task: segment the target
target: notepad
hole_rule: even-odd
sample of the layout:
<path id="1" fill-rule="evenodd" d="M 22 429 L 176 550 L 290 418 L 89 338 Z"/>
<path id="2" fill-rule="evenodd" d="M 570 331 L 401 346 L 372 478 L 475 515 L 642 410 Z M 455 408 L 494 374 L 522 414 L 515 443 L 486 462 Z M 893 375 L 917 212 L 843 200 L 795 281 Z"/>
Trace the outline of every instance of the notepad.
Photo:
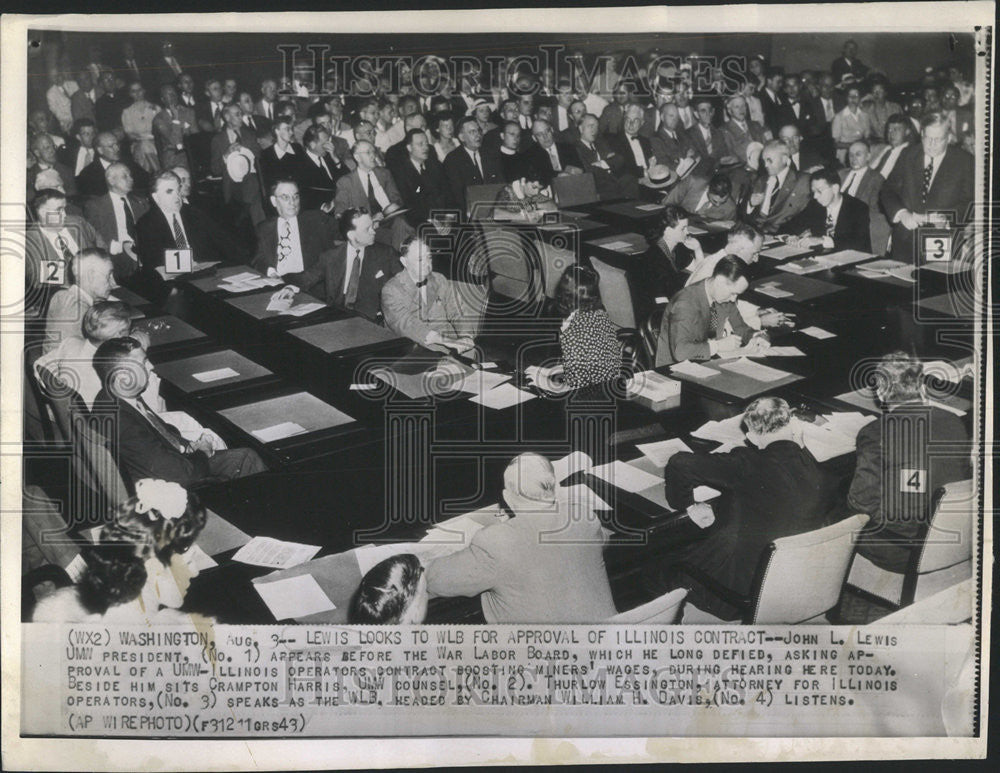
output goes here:
<path id="1" fill-rule="evenodd" d="M 619 460 L 593 468 L 590 472 L 595 476 L 621 489 L 634 493 L 662 483 L 658 477 Z"/>
<path id="2" fill-rule="evenodd" d="M 300 317 L 320 309 L 324 308 L 324 304 L 316 302 L 311 303 L 307 303 L 279 312 L 279 314 Z"/>
<path id="3" fill-rule="evenodd" d="M 193 378 L 203 383 L 209 383 L 229 378 L 236 377 L 240 375 L 237 371 L 229 367 L 228 367 L 192 374 Z"/>
<path id="4" fill-rule="evenodd" d="M 775 298 L 784 298 L 791 297 L 793 293 L 781 289 L 775 285 L 767 285 L 769 286 L 760 285 L 755 288 L 756 291 L 762 294 Z"/>
<path id="5" fill-rule="evenodd" d="M 766 382 L 771 382 L 779 380 L 790 375 L 786 372 L 761 364 L 745 358 L 732 361 L 721 362 L 718 367 L 720 367 L 756 380 Z"/>
<path id="6" fill-rule="evenodd" d="M 292 567 L 310 560 L 320 550 L 320 546 L 316 546 L 284 541 L 268 537 L 257 536 L 252 539 L 233 556 L 233 560 L 252 565 L 278 569 L 283 569 Z"/>
<path id="7" fill-rule="evenodd" d="M 337 609 L 335 605 L 323 591 L 314 577 L 309 573 L 270 582 L 254 582 L 254 587 L 276 620 L 292 619 Z"/>
<path id="8" fill-rule="evenodd" d="M 815 326 L 812 326 L 801 329 L 802 333 L 817 339 L 827 339 L 836 337 L 836 334 L 830 332 L 824 329 Z"/>
<path id="9" fill-rule="evenodd" d="M 534 394 L 517 388 L 510 384 L 502 384 L 497 387 L 473 396 L 469 401 L 494 409 L 505 409 L 534 398 Z"/>
<path id="10" fill-rule="evenodd" d="M 686 375 L 690 377 L 706 379 L 720 374 L 715 370 L 690 361 L 682 361 L 671 366 L 671 372 L 677 374 Z"/>
<path id="11" fill-rule="evenodd" d="M 665 467 L 671 457 L 679 452 L 691 452 L 690 447 L 682 440 L 678 438 L 673 438 L 668 440 L 658 441 L 653 443 L 637 444 L 637 449 L 658 466 Z"/>
<path id="12" fill-rule="evenodd" d="M 272 442 L 296 435 L 305 433 L 307 430 L 300 425 L 294 422 L 285 422 L 276 425 L 252 431 L 252 434 L 259 440 L 264 443 Z"/>

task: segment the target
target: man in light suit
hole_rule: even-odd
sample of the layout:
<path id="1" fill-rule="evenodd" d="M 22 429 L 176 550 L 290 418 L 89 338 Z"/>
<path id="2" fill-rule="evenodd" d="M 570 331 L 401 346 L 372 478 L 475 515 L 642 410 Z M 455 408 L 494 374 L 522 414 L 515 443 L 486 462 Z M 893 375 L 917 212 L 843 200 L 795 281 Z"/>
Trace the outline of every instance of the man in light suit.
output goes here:
<path id="1" fill-rule="evenodd" d="M 771 140 L 763 149 L 762 158 L 766 173 L 758 177 L 753 186 L 746 208 L 747 219 L 765 233 L 777 233 L 787 221 L 803 210 L 810 200 L 810 176 L 791 169 L 789 148 L 779 140 Z"/>
<path id="2" fill-rule="evenodd" d="M 727 175 L 720 173 L 713 176 L 710 180 L 692 175 L 683 179 L 674 186 L 664 199 L 664 204 L 681 206 L 695 219 L 703 222 L 732 221 L 736 220 L 736 203 L 732 195 L 732 185 Z"/>
<path id="3" fill-rule="evenodd" d="M 766 130 L 758 123 L 748 118 L 746 101 L 742 96 L 734 95 L 726 102 L 726 110 L 729 118 L 723 125 L 722 130 L 727 146 L 727 154 L 741 160 L 746 158 L 746 148 L 752 142 L 766 142 Z"/>
<path id="4" fill-rule="evenodd" d="M 691 359 L 707 360 L 717 353 L 735 350 L 751 342 L 763 352 L 768 344 L 767 333 L 755 332 L 744 320 L 737 307 L 736 299 L 749 288 L 747 265 L 736 256 L 725 256 L 717 262 L 710 278 L 683 288 L 673 296 L 664 315 L 659 334 L 655 363 L 656 367 Z M 733 332 L 724 332 L 726 321 Z"/>
<path id="5" fill-rule="evenodd" d="M 27 300 L 29 307 L 40 301 L 43 287 L 56 288 L 70 286 L 70 262 L 80 251 L 95 247 L 106 248 L 106 243 L 87 221 L 80 217 L 66 214 L 66 193 L 53 189 L 44 189 L 38 192 L 32 204 L 37 220 L 25 232 L 25 279 L 28 292 Z M 62 282 L 56 281 L 61 274 Z"/>
<path id="6" fill-rule="evenodd" d="M 396 250 L 408 235 L 412 234 L 412 229 L 403 217 L 392 217 L 403 205 L 402 198 L 390 171 L 384 167 L 377 166 L 376 147 L 366 140 L 359 140 L 353 150 L 353 158 L 357 166 L 355 170 L 339 178 L 336 184 L 335 209 L 338 216 L 349 209 L 367 209 L 376 225 L 376 239 Z"/>
<path id="7" fill-rule="evenodd" d="M 332 217 L 317 210 L 301 210 L 299 189 L 293 180 L 280 180 L 271 185 L 270 200 L 277 213 L 276 217 L 268 219 L 257 227 L 257 250 L 252 264 L 255 269 L 266 275 L 271 269 L 291 283 L 317 264 L 322 253 L 331 248 L 337 239 L 336 224 Z M 311 287 L 302 285 L 304 290 L 309 291 Z"/>
<path id="8" fill-rule="evenodd" d="M 427 245 L 418 238 L 413 238 L 405 245 L 400 260 L 404 269 L 395 275 L 382 289 L 382 308 L 387 328 L 431 350 L 442 352 L 470 353 L 475 345 L 473 338 L 478 327 L 480 309 L 464 308 L 457 285 L 432 270 L 431 254 Z"/>
<path id="9" fill-rule="evenodd" d="M 297 287 L 286 287 L 279 293 L 279 297 L 290 298 L 299 290 L 322 284 L 324 290 L 318 295 L 329 305 L 358 313 L 373 322 L 382 323 L 382 295 L 384 286 L 400 269 L 395 255 L 390 248 L 375 242 L 375 228 L 370 214 L 365 209 L 347 209 L 338 218 L 339 233 L 345 241 L 339 245 L 322 253 L 314 265 L 292 281 Z"/>
<path id="10" fill-rule="evenodd" d="M 867 141 L 862 140 L 852 144 L 848 150 L 849 168 L 839 170 L 842 193 L 860 200 L 868 206 L 872 253 L 882 256 L 886 252 L 890 230 L 889 224 L 880 208 L 879 197 L 885 179 L 875 170 L 870 167 L 871 151 Z"/>
<path id="11" fill-rule="evenodd" d="M 503 182 L 503 175 L 498 151 L 488 152 L 482 149 L 483 135 L 478 123 L 474 118 L 466 117 L 457 126 L 457 136 L 461 146 L 452 150 L 445 159 L 444 168 L 452 189 L 453 198 L 464 211 L 467 205 L 467 190 L 468 186 L 498 183 Z"/>
<path id="12" fill-rule="evenodd" d="M 946 217 L 950 216 L 952 225 L 962 226 L 968 216 L 973 197 L 974 177 L 974 161 L 972 156 L 962 149 L 948 145 L 949 127 L 947 118 L 941 113 L 934 112 L 924 116 L 921 122 L 921 143 L 903 152 L 881 190 L 880 200 L 888 220 L 892 226 L 892 258 L 912 263 L 918 260 L 922 246 L 915 237 L 920 225 L 938 225 L 945 228 Z"/>
<path id="13" fill-rule="evenodd" d="M 135 248 L 137 237 L 137 222 L 148 209 L 147 203 L 132 194 L 133 182 L 131 172 L 125 164 L 113 163 L 106 171 L 108 194 L 88 200 L 84 206 L 84 216 L 109 246 L 108 250 L 115 265 L 115 280 L 124 284 L 138 269 L 138 259 Z"/>

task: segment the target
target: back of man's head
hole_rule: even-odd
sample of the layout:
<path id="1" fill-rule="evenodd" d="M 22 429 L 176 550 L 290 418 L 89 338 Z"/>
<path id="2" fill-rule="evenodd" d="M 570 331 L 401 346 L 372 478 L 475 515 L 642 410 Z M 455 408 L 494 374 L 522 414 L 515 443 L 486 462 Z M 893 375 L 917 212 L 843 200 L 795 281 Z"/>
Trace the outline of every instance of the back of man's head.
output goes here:
<path id="1" fill-rule="evenodd" d="M 127 304 L 120 301 L 97 301 L 84 314 L 82 322 L 82 331 L 85 338 L 91 343 L 98 346 L 105 341 L 127 334 L 130 324 L 130 309 Z"/>
<path id="2" fill-rule="evenodd" d="M 773 397 L 762 397 L 752 402 L 744 412 L 743 419 L 748 431 L 761 436 L 771 435 L 788 426 L 792 417 L 791 411 L 787 402 L 781 398 Z"/>
<path id="3" fill-rule="evenodd" d="M 529 500 L 541 502 L 550 502 L 554 500 L 556 487 L 555 473 L 551 464 L 545 457 L 535 453 L 523 453 L 513 459 L 505 470 L 504 477 L 504 486 L 507 491 Z"/>

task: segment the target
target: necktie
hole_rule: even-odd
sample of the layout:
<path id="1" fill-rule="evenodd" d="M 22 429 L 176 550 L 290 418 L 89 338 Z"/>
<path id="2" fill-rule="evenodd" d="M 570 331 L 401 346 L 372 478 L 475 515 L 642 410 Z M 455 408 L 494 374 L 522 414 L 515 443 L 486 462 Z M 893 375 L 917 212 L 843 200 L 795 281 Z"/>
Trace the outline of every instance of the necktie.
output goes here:
<path id="1" fill-rule="evenodd" d="M 554 171 L 561 171 L 561 165 L 559 160 L 558 151 L 554 143 L 550 150 L 550 155 L 552 166 Z"/>
<path id="2" fill-rule="evenodd" d="M 382 212 L 382 208 L 375 196 L 372 181 L 372 176 L 369 172 L 367 180 L 367 196 L 372 214 L 377 214 Z"/>
<path id="3" fill-rule="evenodd" d="M 180 249 L 188 249 L 189 245 L 186 239 L 177 214 L 173 215 L 173 231 L 175 243 L 175 248 Z"/>
<path id="4" fill-rule="evenodd" d="M 170 427 L 149 407 L 141 397 L 138 397 L 137 402 L 141 412 L 151 425 L 157 432 L 165 440 L 177 451 L 181 453 L 186 453 L 191 449 L 187 442 L 171 431 Z"/>
<path id="5" fill-rule="evenodd" d="M 56 243 L 61 252 L 63 260 L 68 262 L 72 260 L 73 256 L 71 251 L 70 251 L 67 243 L 61 235 L 56 237 Z"/>
<path id="6" fill-rule="evenodd" d="M 360 277 L 361 263 L 361 256 L 360 251 L 355 249 L 350 276 L 345 294 L 345 306 L 350 309 L 353 309 L 357 299 L 359 281 Z"/>
<path id="7" fill-rule="evenodd" d="M 428 279 L 424 279 L 415 283 L 417 288 L 425 288 L 428 282 Z"/>
<path id="8" fill-rule="evenodd" d="M 213 112 L 213 117 L 215 121 L 219 121 L 221 119 L 222 109 L 220 104 L 215 104 Z"/>
<path id="9" fill-rule="evenodd" d="M 256 132 L 256 128 L 253 117 L 249 114 L 246 118 L 246 124 L 252 131 Z"/>
<path id="10" fill-rule="evenodd" d="M 825 226 L 825 235 L 832 238 L 834 234 L 835 227 L 835 223 L 832 215 L 829 210 L 827 210 Z"/>
<path id="11" fill-rule="evenodd" d="M 474 159 L 476 167 L 482 180 L 485 181 L 485 176 L 481 164 L 480 156 L 477 150 L 474 154 Z"/>
<path id="12" fill-rule="evenodd" d="M 852 170 L 848 175 L 843 184 L 843 192 L 853 196 L 854 193 L 851 189 L 851 187 L 854 183 L 857 176 L 856 172 Z"/>
<path id="13" fill-rule="evenodd" d="M 129 237 L 134 241 L 136 240 L 135 229 L 135 223 L 134 216 L 126 197 L 121 197 L 124 210 L 126 231 Z"/>
<path id="14" fill-rule="evenodd" d="M 291 241 L 291 233 L 290 222 L 286 219 L 282 219 L 283 226 L 282 233 L 279 237 L 278 250 L 278 260 L 279 266 L 284 261 L 290 258 L 292 250 Z"/>
<path id="15" fill-rule="evenodd" d="M 707 153 L 710 156 L 714 154 L 712 142 L 711 131 L 703 127 L 702 130 L 705 141 Z"/>
<path id="16" fill-rule="evenodd" d="M 923 199 L 926 199 L 928 195 L 934 170 L 933 165 L 933 159 L 927 156 L 927 161 L 924 168 L 922 192 Z"/>
<path id="17" fill-rule="evenodd" d="M 767 187 L 764 198 L 761 204 L 760 211 L 761 215 L 767 215 L 769 212 L 771 204 L 771 200 L 777 183 L 777 178 L 772 176 L 773 177 L 769 177 Z"/>
<path id="18" fill-rule="evenodd" d="M 709 331 L 712 338 L 718 338 L 719 325 L 718 303 L 712 303 L 710 309 L 710 320 Z"/>

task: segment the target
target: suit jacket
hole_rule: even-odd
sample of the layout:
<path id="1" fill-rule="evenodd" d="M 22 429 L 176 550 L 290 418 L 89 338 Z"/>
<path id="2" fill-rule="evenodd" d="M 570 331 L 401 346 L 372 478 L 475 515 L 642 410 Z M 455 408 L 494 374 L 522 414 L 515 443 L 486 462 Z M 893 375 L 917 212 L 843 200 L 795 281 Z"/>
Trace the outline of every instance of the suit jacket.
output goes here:
<path id="1" fill-rule="evenodd" d="M 884 179 L 878 172 L 870 168 L 866 168 L 854 196 L 866 204 L 869 210 L 869 215 L 872 252 L 879 255 L 885 254 L 891 229 L 880 207 L 879 197 Z M 839 171 L 843 187 L 843 183 L 852 170 L 844 169 Z"/>
<path id="2" fill-rule="evenodd" d="M 683 510 L 694 502 L 693 491 L 696 486 L 707 485 L 729 493 L 729 506 L 709 531 L 708 537 L 684 552 L 684 561 L 696 566 L 724 586 L 744 595 L 749 593 L 761 553 L 773 540 L 810 531 L 826 525 L 835 482 L 819 468 L 811 453 L 791 440 L 778 440 L 761 449 L 754 447 L 739 447 L 727 453 L 681 452 L 671 457 L 665 469 L 665 496 L 671 507 Z M 699 607 L 726 619 L 733 619 L 738 612 L 695 583 L 691 590 Z"/>
<path id="3" fill-rule="evenodd" d="M 88 200 L 84 205 L 84 215 L 87 220 L 108 244 L 118 239 L 119 231 L 110 194 Z M 149 208 L 146 202 L 135 195 L 129 194 L 127 198 L 137 226 L 139 220 Z"/>
<path id="4" fill-rule="evenodd" d="M 899 211 L 904 208 L 914 213 L 945 212 L 953 214 L 955 223 L 961 224 L 966 221 L 973 198 L 974 174 L 973 157 L 965 151 L 954 146 L 948 147 L 933 180 L 925 200 L 923 193 L 924 155 L 921 143 L 917 143 L 912 147 L 905 149 L 881 189 L 880 200 L 888 220 L 892 225 L 892 257 L 909 263 L 916 259 L 915 231 L 909 231 L 901 224 L 892 222 Z"/>
<path id="5" fill-rule="evenodd" d="M 669 192 L 664 200 L 666 204 L 671 204 L 680 206 L 688 212 L 693 218 L 707 222 L 723 220 L 729 221 L 736 219 L 736 200 L 731 195 L 722 205 L 717 206 L 706 200 L 704 207 L 699 210 L 698 205 L 707 189 L 710 181 L 701 177 L 697 177 L 692 175 L 679 181 Z"/>
<path id="6" fill-rule="evenodd" d="M 839 84 L 845 74 L 850 73 L 854 75 L 856 79 L 861 80 L 865 78 L 869 72 L 869 68 L 865 65 L 856 57 L 850 62 L 842 56 L 834 59 L 831 65 L 831 73 L 836 84 Z"/>
<path id="7" fill-rule="evenodd" d="M 428 220 L 430 212 L 434 210 L 453 209 L 457 206 L 443 166 L 432 153 L 424 165 L 424 173 L 418 173 L 408 155 L 395 166 L 391 170 L 404 204 L 409 210 L 405 215 L 408 222 L 415 228 Z"/>
<path id="8" fill-rule="evenodd" d="M 100 158 L 95 154 L 94 161 L 82 170 L 76 179 L 77 188 L 81 196 L 101 196 L 107 194 L 108 190 L 105 175 L 105 169 Z M 149 186 L 149 175 L 137 165 L 123 157 L 118 163 L 122 163 L 129 167 L 132 174 L 135 191 L 147 191 Z"/>
<path id="9" fill-rule="evenodd" d="M 73 168 L 57 160 L 51 168 L 57 172 L 63 184 L 64 191 L 68 197 L 76 197 L 78 190 L 77 183 Z M 34 183 L 36 176 L 42 171 L 36 163 L 26 170 L 26 179 L 32 199 L 35 192 Z"/>
<path id="10" fill-rule="evenodd" d="M 804 143 L 800 147 L 798 164 L 792 157 L 792 165 L 795 170 L 800 172 L 807 173 L 816 168 L 831 165 L 832 159 L 824 157 L 820 153 Z"/>
<path id="11" fill-rule="evenodd" d="M 543 186 L 547 187 L 558 174 L 553 167 L 551 157 L 549 152 L 535 142 L 522 155 L 522 162 L 525 166 L 538 172 L 542 178 Z M 558 142 L 554 143 L 562 171 L 568 166 L 582 168 L 582 164 L 573 145 L 565 143 Z"/>
<path id="12" fill-rule="evenodd" d="M 787 97 L 782 97 L 776 112 L 776 121 L 778 129 L 773 132 L 776 138 L 781 127 L 788 125 L 795 125 L 804 137 L 809 135 L 816 123 L 813 103 L 809 100 L 800 97 L 798 102 L 799 108 L 799 116 L 795 115 L 793 105 Z"/>
<path id="13" fill-rule="evenodd" d="M 57 253 L 51 242 L 42 234 L 38 224 L 32 224 L 25 232 L 25 278 L 27 287 L 36 287 L 39 283 L 41 268 L 47 262 L 63 260 L 63 256 Z M 107 244 L 88 222 L 81 217 L 66 214 L 64 223 L 81 250 L 95 247 L 106 248 Z M 63 287 L 69 286 L 68 269 L 64 274 Z"/>
<path id="14" fill-rule="evenodd" d="M 676 169 L 680 161 L 686 157 L 688 150 L 693 148 L 692 141 L 682 126 L 679 123 L 672 138 L 666 132 L 665 126 L 661 125 L 660 129 L 650 140 L 651 150 L 658 163 L 665 164 L 672 169 Z"/>
<path id="15" fill-rule="evenodd" d="M 233 199 L 249 203 L 262 197 L 260 188 L 261 184 L 257 174 L 250 173 L 239 184 L 231 178 L 226 168 L 223 157 L 230 144 L 228 130 L 224 128 L 213 136 L 210 147 L 210 165 L 212 174 L 222 178 L 223 197 L 227 202 Z M 260 164 L 260 148 L 253 132 L 243 124 L 239 131 L 238 142 L 253 154 L 258 175 Z"/>
<path id="16" fill-rule="evenodd" d="M 835 249 L 840 250 L 854 249 L 863 252 L 871 252 L 870 222 L 868 206 L 863 202 L 845 193 L 842 198 L 842 204 L 834 228 L 833 239 Z M 814 237 L 826 235 L 826 209 L 811 198 L 805 208 L 797 215 L 786 222 L 780 230 L 786 233 L 800 233 L 807 230 Z"/>
<path id="17" fill-rule="evenodd" d="M 662 240 L 658 240 L 647 249 L 635 274 L 638 281 L 636 297 L 640 317 L 644 318 L 652 311 L 658 298 L 670 298 L 684 286 L 686 275 L 684 271 L 688 261 L 687 257 L 670 250 Z"/>
<path id="18" fill-rule="evenodd" d="M 710 359 L 711 351 L 708 341 L 710 336 L 711 312 L 705 285 L 708 279 L 680 289 L 671 299 L 660 327 L 655 363 L 656 367 L 690 359 Z M 727 319 L 735 334 L 740 336 L 745 345 L 754 332 L 743 319 L 735 303 L 718 303 L 718 323 L 720 331 Z"/>
<path id="19" fill-rule="evenodd" d="M 332 200 L 336 192 L 337 181 L 350 172 L 348 168 L 327 152 L 322 157 L 330 174 L 320 168 L 309 155 L 304 154 L 300 170 L 299 183 L 303 209 L 318 209 L 322 205 Z"/>
<path id="20" fill-rule="evenodd" d="M 392 249 L 382 244 L 375 243 L 365 248 L 359 279 L 357 299 L 352 310 L 373 322 L 382 322 L 381 300 L 383 287 L 402 267 Z M 322 282 L 323 292 L 317 296 L 332 306 L 346 310 L 344 286 L 346 274 L 353 267 L 347 265 L 350 245 L 346 242 L 323 252 L 316 263 L 302 274 L 300 279 L 294 283 L 305 289 Z"/>
<path id="21" fill-rule="evenodd" d="M 336 184 L 335 207 L 338 215 L 350 208 L 370 208 L 367 190 L 363 187 L 359 174 L 356 170 L 339 178 Z M 392 175 L 389 170 L 383 167 L 375 167 L 374 174 L 390 202 L 402 206 L 403 201 Z"/>
<path id="22" fill-rule="evenodd" d="M 480 149 L 481 174 L 464 146 L 459 146 L 450 152 L 444 161 L 444 169 L 452 190 L 453 201 L 457 203 L 461 209 L 465 209 L 467 204 L 466 189 L 472 185 L 476 185 L 502 183 L 504 181 L 498 152 L 490 153 Z"/>
<path id="23" fill-rule="evenodd" d="M 748 118 L 746 122 L 747 130 L 745 131 L 731 119 L 722 125 L 722 132 L 726 142 L 727 148 L 726 154 L 735 156 L 739 161 L 746 163 L 746 148 L 752 142 L 765 142 L 764 127 Z"/>
<path id="24" fill-rule="evenodd" d="M 94 91 L 96 99 L 92 101 L 88 95 L 82 89 L 78 89 L 70 98 L 71 106 L 71 111 L 74 121 L 82 119 L 88 119 L 96 122 L 96 106 L 97 102 L 104 94 L 103 90 L 99 87 L 95 87 Z"/>
<path id="25" fill-rule="evenodd" d="M 382 309 L 386 326 L 398 334 L 406 337 L 425 347 L 427 332 L 435 330 L 445 338 L 473 337 L 479 323 L 468 310 L 464 310 L 454 283 L 433 272 L 429 275 L 426 290 L 426 303 L 421 303 L 419 290 L 406 271 L 400 271 L 382 287 Z M 446 347 L 435 345 L 427 348 L 442 351 L 452 351 Z"/>
<path id="26" fill-rule="evenodd" d="M 717 162 L 721 158 L 729 153 L 725 136 L 721 130 L 714 125 L 710 127 L 710 134 L 712 142 L 712 148 L 710 152 L 700 127 L 697 123 L 687 130 L 688 139 L 697 152 L 703 159 L 710 158 Z"/>
<path id="27" fill-rule="evenodd" d="M 243 262 L 243 257 L 235 246 L 233 238 L 212 220 L 188 205 L 181 207 L 180 217 L 195 262 L 201 262 L 217 260 L 232 264 Z M 158 206 L 152 206 L 137 222 L 137 252 L 142 268 L 148 273 L 164 263 L 164 250 L 176 248 L 172 225 Z"/>
<path id="28" fill-rule="evenodd" d="M 121 129 L 121 115 L 124 109 L 131 104 L 130 98 L 122 91 L 103 94 L 95 103 L 95 121 L 98 131 L 112 131 L 116 129 Z"/>
<path id="29" fill-rule="evenodd" d="M 810 175 L 789 168 L 782 185 L 773 193 L 768 213 L 764 215 L 759 211 L 762 203 L 752 208 L 749 214 L 751 220 L 766 233 L 776 233 L 781 229 L 785 222 L 802 211 L 811 200 Z M 760 175 L 753 184 L 751 195 L 756 193 L 765 194 L 768 180 L 767 175 Z"/>
<path id="30" fill-rule="evenodd" d="M 317 264 L 322 253 L 332 247 L 338 238 L 335 219 L 321 212 L 314 210 L 302 210 L 297 218 L 300 245 L 303 261 L 303 270 L 307 271 Z M 266 275 L 268 268 L 277 268 L 277 250 L 278 240 L 277 225 L 278 219 L 274 217 L 265 221 L 257 227 L 257 249 L 251 265 L 258 271 Z M 308 291 L 310 287 L 302 287 Z"/>
<path id="31" fill-rule="evenodd" d="M 260 166 L 263 177 L 265 190 L 269 190 L 270 186 L 278 179 L 294 179 L 301 186 L 301 182 L 304 172 L 305 150 L 301 145 L 293 142 L 291 146 L 294 152 L 285 154 L 279 161 L 274 144 L 261 151 L 260 158 Z"/>
<path id="32" fill-rule="evenodd" d="M 599 133 L 603 135 L 618 134 L 622 132 L 624 120 L 624 107 L 616 102 L 611 102 L 605 108 L 599 118 Z"/>
<path id="33" fill-rule="evenodd" d="M 620 174 L 627 174 L 638 178 L 644 176 L 644 170 L 636 163 L 634 154 L 625 134 L 623 133 L 618 135 L 612 135 L 606 138 L 607 144 L 621 159 Z M 640 146 L 644 154 L 647 166 L 650 165 L 652 159 L 655 154 L 650 138 L 639 134 L 638 138 Z"/>
<path id="34" fill-rule="evenodd" d="M 757 91 L 757 96 L 760 100 L 763 111 L 765 127 L 769 129 L 773 136 L 777 137 L 781 126 L 783 97 L 780 93 L 776 94 L 773 100 L 766 89 L 762 88 Z"/>
<path id="35" fill-rule="evenodd" d="M 599 136 L 594 143 L 594 150 L 590 150 L 580 139 L 572 146 L 580 160 L 584 173 L 594 173 L 595 187 L 601 199 L 612 199 L 626 197 L 632 194 L 631 190 L 616 177 L 616 173 L 622 170 L 626 160 L 614 149 L 610 145 L 605 137 Z M 607 162 L 609 169 L 604 169 L 593 165 L 599 161 Z M 638 188 L 633 177 L 631 188 Z"/>

